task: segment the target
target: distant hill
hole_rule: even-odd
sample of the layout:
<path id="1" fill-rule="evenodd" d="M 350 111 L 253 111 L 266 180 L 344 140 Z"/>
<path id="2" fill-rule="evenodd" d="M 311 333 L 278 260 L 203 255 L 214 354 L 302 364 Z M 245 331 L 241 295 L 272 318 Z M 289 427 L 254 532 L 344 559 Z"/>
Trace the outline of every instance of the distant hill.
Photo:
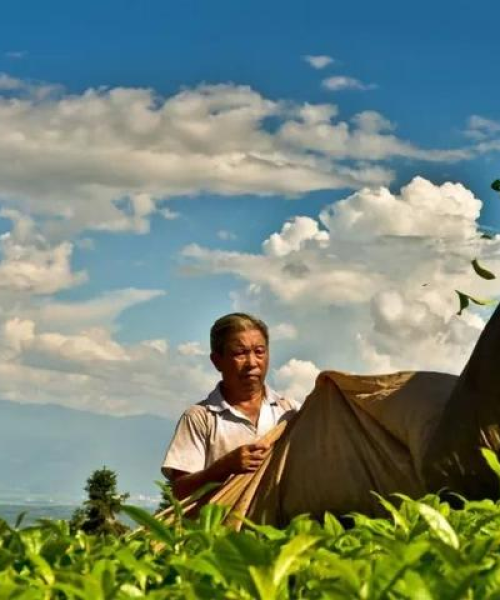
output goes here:
<path id="1" fill-rule="evenodd" d="M 104 465 L 118 472 L 118 487 L 120 491 L 127 491 L 134 495 L 142 494 L 156 496 L 160 492 L 153 480 L 161 479 L 160 467 L 167 445 L 173 434 L 175 423 L 167 419 L 151 415 L 124 417 L 115 417 L 76 410 L 54 405 L 22 404 L 0 400 L 0 497 L 50 497 L 57 501 L 82 498 L 85 481 L 92 471 Z"/>

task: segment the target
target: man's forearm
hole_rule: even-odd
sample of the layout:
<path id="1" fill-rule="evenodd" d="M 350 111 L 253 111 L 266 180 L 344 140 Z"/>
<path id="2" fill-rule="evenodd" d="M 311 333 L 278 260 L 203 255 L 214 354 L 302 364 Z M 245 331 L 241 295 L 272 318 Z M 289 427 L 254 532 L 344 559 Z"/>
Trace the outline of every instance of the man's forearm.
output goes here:
<path id="1" fill-rule="evenodd" d="M 222 483 L 230 474 L 227 469 L 223 460 L 224 459 L 220 459 L 205 469 L 194 473 L 182 475 L 175 479 L 172 483 L 172 490 L 177 499 L 181 500 L 193 494 L 196 490 L 209 483 Z"/>

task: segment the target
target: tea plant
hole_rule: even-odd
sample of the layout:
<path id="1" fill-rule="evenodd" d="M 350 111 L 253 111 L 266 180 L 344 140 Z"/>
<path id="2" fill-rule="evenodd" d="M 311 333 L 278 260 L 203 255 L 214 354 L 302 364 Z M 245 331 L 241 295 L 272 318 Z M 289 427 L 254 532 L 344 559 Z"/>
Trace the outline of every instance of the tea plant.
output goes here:
<path id="1" fill-rule="evenodd" d="M 103 600 L 133 598 L 264 600 L 299 598 L 322 599 L 442 599 L 477 598 L 500 599 L 500 503 L 489 500 L 463 503 L 463 508 L 455 510 L 436 496 L 430 495 L 418 501 L 407 498 L 380 499 L 387 513 L 387 519 L 352 514 L 353 526 L 347 530 L 333 515 L 326 514 L 321 524 L 305 516 L 296 517 L 284 530 L 249 523 L 241 533 L 235 533 L 222 524 L 225 508 L 215 505 L 205 506 L 197 520 L 178 519 L 168 527 L 140 508 L 130 507 L 123 509 L 143 527 L 119 537 L 106 534 L 94 536 L 80 531 L 72 535 L 67 522 L 44 520 L 35 525 L 23 528 L 0 521 L 0 598 L 31 600 L 68 599 Z M 494 456 L 491 463 L 500 469 Z"/>

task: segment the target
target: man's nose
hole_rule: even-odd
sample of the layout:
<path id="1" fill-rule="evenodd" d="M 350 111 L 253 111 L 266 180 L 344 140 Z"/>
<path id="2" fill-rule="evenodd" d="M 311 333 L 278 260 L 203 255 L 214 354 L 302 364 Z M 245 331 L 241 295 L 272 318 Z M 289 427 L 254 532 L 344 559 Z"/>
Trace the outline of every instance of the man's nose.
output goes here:
<path id="1" fill-rule="evenodd" d="M 257 365 L 258 363 L 256 354 L 253 352 L 248 352 L 247 357 L 247 364 L 251 366 Z"/>

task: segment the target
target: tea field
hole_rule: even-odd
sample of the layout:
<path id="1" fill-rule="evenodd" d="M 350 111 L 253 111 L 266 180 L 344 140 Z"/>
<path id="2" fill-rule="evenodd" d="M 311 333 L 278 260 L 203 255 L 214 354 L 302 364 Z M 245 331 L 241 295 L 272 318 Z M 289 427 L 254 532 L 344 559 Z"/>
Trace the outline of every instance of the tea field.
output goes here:
<path id="1" fill-rule="evenodd" d="M 242 532 L 236 533 L 223 526 L 224 508 L 216 505 L 206 506 L 197 520 L 185 520 L 179 513 L 173 525 L 164 525 L 144 510 L 131 506 L 123 510 L 142 527 L 118 537 L 88 535 L 80 531 L 71 534 L 67 521 L 42 520 L 31 526 L 9 526 L 6 521 L 0 521 L 0 599 L 45 600 L 59 599 L 103 600 L 137 598 L 160 599 L 254 600 L 293 599 L 442 600 L 479 599 L 500 600 L 500 503 L 489 500 L 470 502 L 457 498 L 462 504 L 455 510 L 436 496 L 429 495 L 418 501 L 400 497 L 380 498 L 388 518 L 370 518 L 356 513 L 341 522 L 328 513 L 320 524 L 306 516 L 297 517 L 284 529 L 248 523 Z"/>

